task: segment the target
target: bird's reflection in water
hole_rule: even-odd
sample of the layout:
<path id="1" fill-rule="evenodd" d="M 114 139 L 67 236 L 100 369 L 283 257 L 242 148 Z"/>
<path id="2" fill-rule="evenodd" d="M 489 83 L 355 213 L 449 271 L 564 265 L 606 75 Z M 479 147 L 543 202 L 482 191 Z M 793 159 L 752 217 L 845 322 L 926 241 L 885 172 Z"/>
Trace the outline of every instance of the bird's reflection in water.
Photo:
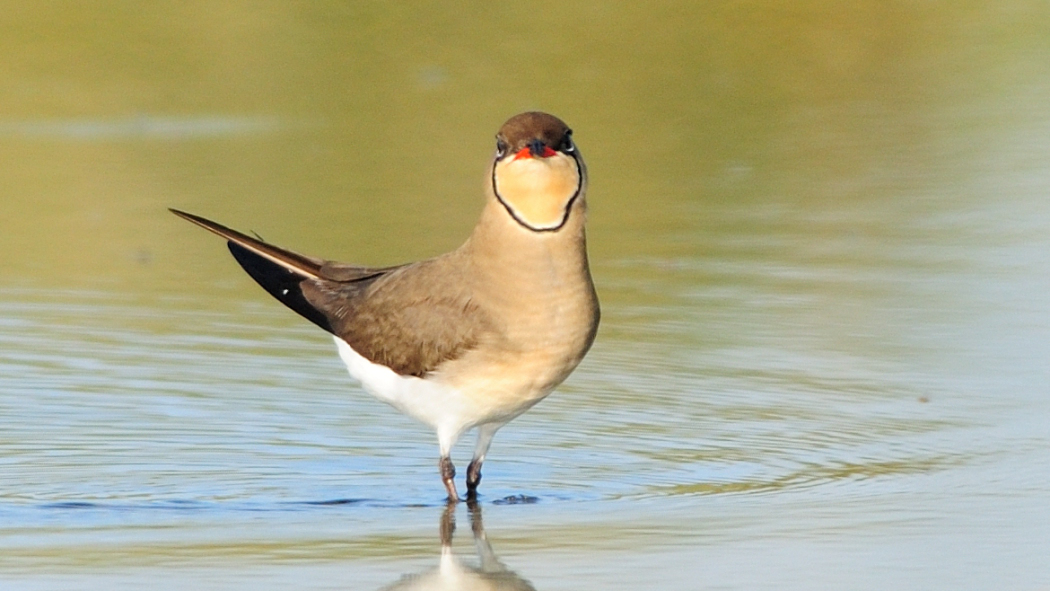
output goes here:
<path id="1" fill-rule="evenodd" d="M 487 540 L 483 526 L 480 506 L 473 502 L 468 502 L 471 527 L 480 564 L 476 567 L 464 565 L 453 553 L 452 541 L 455 528 L 455 503 L 450 503 L 443 511 L 439 528 L 441 544 L 440 564 L 437 568 L 423 573 L 406 575 L 396 582 L 382 589 L 387 591 L 394 590 L 505 590 L 536 590 L 529 582 L 507 568 L 498 558 Z"/>

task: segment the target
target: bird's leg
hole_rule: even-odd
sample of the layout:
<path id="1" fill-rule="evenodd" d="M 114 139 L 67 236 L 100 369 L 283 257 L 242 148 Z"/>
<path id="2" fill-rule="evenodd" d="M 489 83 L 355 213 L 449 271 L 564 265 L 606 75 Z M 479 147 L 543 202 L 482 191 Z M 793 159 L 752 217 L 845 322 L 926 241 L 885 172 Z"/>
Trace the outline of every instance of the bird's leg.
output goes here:
<path id="1" fill-rule="evenodd" d="M 480 483 L 482 477 L 481 472 L 482 465 L 493 438 L 496 432 L 503 424 L 488 423 L 479 426 L 477 442 L 475 447 L 474 456 L 467 469 L 467 498 L 471 500 L 476 500 L 477 496 L 477 489 Z"/>
<path id="2" fill-rule="evenodd" d="M 475 458 L 469 464 L 467 470 L 466 487 L 467 485 L 467 500 L 476 500 L 477 496 L 477 489 L 480 483 L 482 475 L 481 473 L 482 461 L 483 460 Z"/>
<path id="3" fill-rule="evenodd" d="M 454 481 L 456 471 L 451 459 L 448 455 L 443 455 L 439 461 L 439 467 L 442 479 L 448 493 L 448 501 L 453 503 L 459 500 Z"/>

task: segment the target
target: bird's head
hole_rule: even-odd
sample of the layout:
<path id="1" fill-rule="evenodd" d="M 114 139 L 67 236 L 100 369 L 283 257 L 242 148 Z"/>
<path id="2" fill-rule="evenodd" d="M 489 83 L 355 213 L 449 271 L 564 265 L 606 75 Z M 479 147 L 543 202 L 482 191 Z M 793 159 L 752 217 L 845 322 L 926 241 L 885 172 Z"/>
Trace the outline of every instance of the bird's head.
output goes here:
<path id="1" fill-rule="evenodd" d="M 571 137 L 572 131 L 563 121 L 549 114 L 538 112 L 526 112 L 512 117 L 501 128 L 496 137 L 496 153 L 492 171 L 492 188 L 495 196 L 517 223 L 532 231 L 549 232 L 559 230 L 567 221 L 573 204 L 582 194 L 585 183 L 585 171 L 582 160 Z"/>

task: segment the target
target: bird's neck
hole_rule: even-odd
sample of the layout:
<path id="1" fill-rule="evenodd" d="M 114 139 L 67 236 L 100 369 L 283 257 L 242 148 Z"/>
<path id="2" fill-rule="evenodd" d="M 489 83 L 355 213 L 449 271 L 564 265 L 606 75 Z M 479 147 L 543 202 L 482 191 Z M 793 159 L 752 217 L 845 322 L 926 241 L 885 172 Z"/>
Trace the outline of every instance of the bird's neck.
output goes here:
<path id="1" fill-rule="evenodd" d="M 585 206 L 582 198 L 573 204 L 565 224 L 556 231 L 536 231 L 525 227 L 513 219 L 498 200 L 491 198 L 487 201 L 479 223 L 463 248 L 467 250 L 479 273 L 515 278 L 514 283 L 533 284 L 540 289 L 549 281 L 587 274 L 589 280 L 587 264 L 585 230 Z"/>

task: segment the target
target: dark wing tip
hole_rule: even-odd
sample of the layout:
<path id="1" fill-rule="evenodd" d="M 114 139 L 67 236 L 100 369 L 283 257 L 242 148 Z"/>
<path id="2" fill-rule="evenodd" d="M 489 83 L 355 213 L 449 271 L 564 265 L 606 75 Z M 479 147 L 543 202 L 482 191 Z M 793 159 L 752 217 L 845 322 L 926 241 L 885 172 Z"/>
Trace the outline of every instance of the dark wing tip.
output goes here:
<path id="1" fill-rule="evenodd" d="M 180 210 L 173 208 L 168 208 L 168 211 L 181 218 L 206 228 L 213 225 L 216 226 L 220 226 L 205 218 Z"/>
<path id="2" fill-rule="evenodd" d="M 333 332 L 327 316 L 306 300 L 301 289 L 302 282 L 316 278 L 323 262 L 274 246 L 231 229 L 210 220 L 169 207 L 172 213 L 226 239 L 230 252 L 241 267 L 270 295 L 305 318 L 327 331 Z"/>
<path id="3" fill-rule="evenodd" d="M 223 225 L 203 217 L 173 208 L 167 208 L 171 213 L 200 227 L 228 239 L 240 238 L 244 235 Z"/>
<path id="4" fill-rule="evenodd" d="M 231 242 L 235 243 L 246 249 L 254 251 L 255 253 L 302 275 L 313 278 L 319 278 L 320 269 L 326 262 L 322 260 L 297 253 L 268 243 L 260 239 L 252 237 L 202 217 L 175 209 L 169 208 L 172 213 Z"/>
<path id="5" fill-rule="evenodd" d="M 330 333 L 335 333 L 327 316 L 307 300 L 302 291 L 302 283 L 310 279 L 270 260 L 230 240 L 227 247 L 239 265 L 266 291 L 277 300 L 303 317 Z"/>

